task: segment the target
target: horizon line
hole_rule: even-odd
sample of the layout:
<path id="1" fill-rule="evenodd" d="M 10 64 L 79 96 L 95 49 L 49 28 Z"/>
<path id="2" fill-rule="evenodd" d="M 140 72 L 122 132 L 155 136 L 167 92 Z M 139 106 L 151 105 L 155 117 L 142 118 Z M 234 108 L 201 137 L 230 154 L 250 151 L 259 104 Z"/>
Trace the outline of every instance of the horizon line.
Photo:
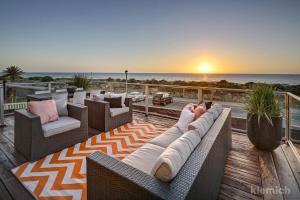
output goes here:
<path id="1" fill-rule="evenodd" d="M 294 76 L 300 75 L 300 73 L 196 73 L 190 72 L 192 73 L 180 72 L 130 72 L 129 70 L 128 74 L 187 74 L 192 75 L 190 74 L 201 75 L 296 75 Z M 24 73 L 55 73 L 53 74 L 61 73 L 65 73 L 84 74 L 99 73 L 106 74 L 122 74 L 126 72 L 123 72 L 85 72 L 81 72 L 67 71 L 59 72 L 41 71 L 24 71 Z"/>

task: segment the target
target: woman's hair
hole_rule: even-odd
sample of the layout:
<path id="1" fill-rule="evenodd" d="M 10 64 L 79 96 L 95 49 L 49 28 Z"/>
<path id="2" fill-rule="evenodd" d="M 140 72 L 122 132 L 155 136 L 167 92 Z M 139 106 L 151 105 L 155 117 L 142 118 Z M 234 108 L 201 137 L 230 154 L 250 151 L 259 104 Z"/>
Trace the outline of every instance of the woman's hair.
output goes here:
<path id="1" fill-rule="evenodd" d="M 205 105 L 207 110 L 210 109 L 213 102 L 211 101 L 205 102 L 202 100 L 197 104 L 199 105 L 205 103 Z"/>

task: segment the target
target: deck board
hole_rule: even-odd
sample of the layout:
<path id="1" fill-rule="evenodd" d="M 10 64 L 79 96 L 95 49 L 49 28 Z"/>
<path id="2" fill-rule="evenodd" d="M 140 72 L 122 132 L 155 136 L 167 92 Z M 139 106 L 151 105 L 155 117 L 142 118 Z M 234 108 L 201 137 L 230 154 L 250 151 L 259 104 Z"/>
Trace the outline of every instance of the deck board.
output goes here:
<path id="1" fill-rule="evenodd" d="M 253 146 L 249 141 L 247 137 L 244 133 L 233 131 L 232 140 L 232 148 L 229 153 L 224 171 L 223 179 L 218 198 L 222 200 L 259 199 L 295 199 L 300 197 L 300 192 L 299 187 L 300 177 L 299 173 L 300 165 L 287 145 L 283 145 L 272 153 L 262 153 Z M 11 116 L 5 118 L 6 128 L 0 128 L 0 199 L 34 199 L 29 193 L 18 181 L 9 170 L 25 162 L 25 158 L 15 150 L 13 145 L 14 135 L 14 118 Z M 273 182 L 282 187 L 286 186 L 291 188 L 292 194 L 281 196 L 271 196 L 251 193 L 251 188 L 262 187 L 272 187 Z M 134 112 L 134 118 L 152 123 L 163 125 L 168 127 L 175 124 L 176 120 L 158 116 L 150 115 L 146 117 L 143 113 Z M 266 178 L 264 173 L 269 173 L 270 176 Z"/>

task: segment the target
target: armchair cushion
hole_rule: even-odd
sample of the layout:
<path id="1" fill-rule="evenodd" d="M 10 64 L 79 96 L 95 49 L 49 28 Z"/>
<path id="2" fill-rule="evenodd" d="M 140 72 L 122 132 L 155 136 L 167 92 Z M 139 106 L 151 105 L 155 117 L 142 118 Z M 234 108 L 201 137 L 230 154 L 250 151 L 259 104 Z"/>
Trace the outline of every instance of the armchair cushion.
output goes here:
<path id="1" fill-rule="evenodd" d="M 75 129 L 80 127 L 81 123 L 79 120 L 69 117 L 65 116 L 64 117 L 60 117 L 57 121 L 52 122 L 42 125 L 42 129 L 43 131 L 44 137 L 48 137 L 65 132 Z"/>
<path id="2" fill-rule="evenodd" d="M 122 97 L 104 97 L 104 101 L 109 102 L 110 104 L 110 108 L 122 108 Z"/>
<path id="3" fill-rule="evenodd" d="M 121 99 L 122 107 L 126 107 L 125 106 L 126 93 L 110 93 L 110 97 L 121 97 Z"/>
<path id="4" fill-rule="evenodd" d="M 90 99 L 93 99 L 94 97 L 95 96 L 100 95 L 100 90 L 90 90 Z"/>
<path id="5" fill-rule="evenodd" d="M 58 99 L 56 100 L 55 100 L 58 113 L 59 116 L 68 116 L 67 101 L 67 99 Z"/>
<path id="6" fill-rule="evenodd" d="M 93 95 L 91 99 L 95 101 L 104 101 L 105 94 L 96 94 L 98 95 Z"/>
<path id="7" fill-rule="evenodd" d="M 58 114 L 55 101 L 53 100 L 46 100 L 42 101 L 32 101 L 28 102 L 28 110 L 32 113 L 36 115 L 40 116 L 41 122 L 41 124 L 45 124 L 49 122 L 54 121 L 58 119 Z"/>
<path id="8" fill-rule="evenodd" d="M 129 112 L 129 107 L 123 107 L 119 108 L 110 108 L 110 112 L 112 117 L 117 116 L 117 115 Z"/>
<path id="9" fill-rule="evenodd" d="M 122 162 L 123 162 L 150 175 L 153 167 L 156 162 L 156 161 L 159 156 L 164 150 L 165 149 L 161 147 L 153 144 L 147 143 L 142 147 L 138 149 L 134 152 L 122 160 Z"/>

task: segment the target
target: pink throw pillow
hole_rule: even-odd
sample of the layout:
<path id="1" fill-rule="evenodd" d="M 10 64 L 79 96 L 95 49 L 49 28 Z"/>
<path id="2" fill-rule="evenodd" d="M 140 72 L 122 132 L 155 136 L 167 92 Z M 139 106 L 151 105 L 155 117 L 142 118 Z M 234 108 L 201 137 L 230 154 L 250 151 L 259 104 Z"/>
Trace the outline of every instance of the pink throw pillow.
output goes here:
<path id="1" fill-rule="evenodd" d="M 55 100 L 46 100 L 42 101 L 31 101 L 27 103 L 28 105 L 28 110 L 32 113 L 37 115 L 40 116 L 41 122 L 41 124 L 45 124 L 52 121 L 58 120 L 59 116 L 58 117 L 58 112 L 56 106 Z"/>
<path id="2" fill-rule="evenodd" d="M 192 103 L 190 103 L 188 104 L 183 108 L 185 108 L 189 110 L 194 113 L 194 105 Z"/>
<path id="3" fill-rule="evenodd" d="M 197 106 L 197 107 L 194 111 L 195 115 L 195 119 L 199 118 L 200 116 L 206 112 L 206 108 L 205 105 L 201 105 Z"/>

